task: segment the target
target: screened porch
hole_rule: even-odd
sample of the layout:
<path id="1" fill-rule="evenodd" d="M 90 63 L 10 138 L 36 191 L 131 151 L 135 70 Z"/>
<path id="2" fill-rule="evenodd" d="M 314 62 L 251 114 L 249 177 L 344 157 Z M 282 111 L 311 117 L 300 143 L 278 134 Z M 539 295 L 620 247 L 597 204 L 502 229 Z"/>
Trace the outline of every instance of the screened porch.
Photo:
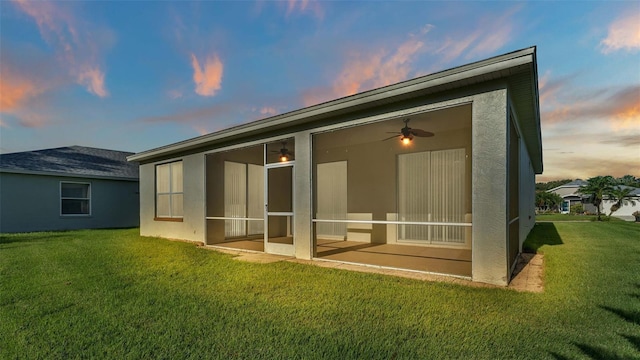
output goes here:
<path id="1" fill-rule="evenodd" d="M 313 135 L 314 207 L 314 255 L 316 259 L 356 263 L 471 277 L 472 219 L 471 180 L 471 104 L 455 107 L 352 127 L 325 131 Z"/>

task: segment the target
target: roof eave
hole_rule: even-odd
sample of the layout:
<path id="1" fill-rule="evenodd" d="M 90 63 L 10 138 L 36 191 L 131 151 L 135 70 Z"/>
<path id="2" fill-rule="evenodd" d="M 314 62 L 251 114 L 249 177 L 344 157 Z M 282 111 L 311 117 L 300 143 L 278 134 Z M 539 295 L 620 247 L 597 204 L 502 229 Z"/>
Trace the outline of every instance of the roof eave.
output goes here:
<path id="1" fill-rule="evenodd" d="M 140 178 L 130 177 L 123 177 L 100 175 L 74 174 L 58 172 L 36 171 L 29 170 L 9 169 L 0 169 L 0 173 L 20 174 L 25 175 L 51 176 L 60 177 L 82 178 L 91 179 L 117 180 L 118 181 L 131 181 L 138 182 Z"/>

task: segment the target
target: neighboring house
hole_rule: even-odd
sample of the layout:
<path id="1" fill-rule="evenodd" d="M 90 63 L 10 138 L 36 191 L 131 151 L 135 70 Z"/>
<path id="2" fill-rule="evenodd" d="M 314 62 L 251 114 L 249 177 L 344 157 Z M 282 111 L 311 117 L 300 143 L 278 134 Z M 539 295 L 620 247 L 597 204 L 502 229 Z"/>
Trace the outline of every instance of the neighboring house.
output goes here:
<path id="1" fill-rule="evenodd" d="M 585 212 L 593 214 L 597 212 L 596 207 L 591 203 L 588 195 L 580 194 L 578 191 L 580 187 L 586 185 L 587 181 L 579 179 L 549 190 L 547 191 L 560 195 L 563 199 L 563 203 L 561 207 L 561 212 L 565 214 L 569 213 L 571 205 L 582 204 Z M 633 196 L 618 210 L 611 215 L 617 217 L 630 221 L 634 220 L 633 212 L 640 211 L 640 189 L 623 185 L 616 185 L 617 187 L 634 189 L 631 194 Z M 617 201 L 611 200 L 605 195 L 600 206 L 601 213 L 608 214 L 612 205 Z"/>
<path id="2" fill-rule="evenodd" d="M 504 286 L 510 281 L 522 244 L 535 222 L 535 175 L 543 171 L 536 52 L 533 47 L 264 119 L 133 155 L 127 159 L 140 162 L 141 234 L 201 242 L 207 245 L 287 255 L 299 258 L 351 263 L 445 274 Z"/>
<path id="3" fill-rule="evenodd" d="M 595 213 L 596 209 L 592 204 L 588 203 L 588 196 L 578 193 L 578 189 L 582 186 L 587 185 L 586 181 L 579 179 L 573 181 L 548 190 L 548 192 L 557 194 L 562 197 L 563 201 L 560 207 L 560 212 L 567 215 L 570 211 L 571 206 L 582 203 L 584 211 L 591 213 L 591 212 Z"/>
<path id="4" fill-rule="evenodd" d="M 127 162 L 126 157 L 133 153 L 77 146 L 71 146 L 51 149 L 4 154 L 0 155 L 0 233 L 97 228 L 111 228 L 134 227 L 139 225 L 139 195 L 138 164 Z"/>
<path id="5" fill-rule="evenodd" d="M 611 215 L 628 221 L 635 221 L 635 218 L 632 214 L 636 211 L 640 211 L 640 188 L 637 188 L 624 185 L 618 185 L 615 187 L 624 188 L 628 188 L 633 189 L 631 192 L 631 197 L 627 198 L 625 202 L 621 208 Z M 610 200 L 607 196 L 603 196 L 603 201 L 601 205 L 603 213 L 609 214 L 612 205 L 616 203 L 616 200 Z"/>

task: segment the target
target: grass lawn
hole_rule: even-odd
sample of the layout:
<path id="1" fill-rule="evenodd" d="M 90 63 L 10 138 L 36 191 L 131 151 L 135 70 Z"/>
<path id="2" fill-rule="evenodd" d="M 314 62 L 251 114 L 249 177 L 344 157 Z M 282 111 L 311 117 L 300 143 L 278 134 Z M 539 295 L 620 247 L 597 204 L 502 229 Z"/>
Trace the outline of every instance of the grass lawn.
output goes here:
<path id="1" fill-rule="evenodd" d="M 579 215 L 571 214 L 549 213 L 544 214 L 536 214 L 536 221 L 596 221 L 598 216 L 594 215 Z M 624 221 L 615 217 L 609 218 L 606 215 L 606 214 L 602 214 L 601 218 L 606 221 Z"/>
<path id="2" fill-rule="evenodd" d="M 545 293 L 536 294 L 496 288 L 475 288 L 445 283 L 433 283 L 284 262 L 261 264 L 234 261 L 231 256 L 199 248 L 191 244 L 137 236 L 138 229 L 38 233 L 0 236 L 0 358 L 52 359 L 87 358 L 225 358 L 270 359 L 310 358 L 421 359 L 431 358 L 498 359 L 579 359 L 588 357 L 600 359 L 640 359 L 640 224 L 622 222 L 584 223 L 538 223 L 525 245 L 545 254 Z"/>

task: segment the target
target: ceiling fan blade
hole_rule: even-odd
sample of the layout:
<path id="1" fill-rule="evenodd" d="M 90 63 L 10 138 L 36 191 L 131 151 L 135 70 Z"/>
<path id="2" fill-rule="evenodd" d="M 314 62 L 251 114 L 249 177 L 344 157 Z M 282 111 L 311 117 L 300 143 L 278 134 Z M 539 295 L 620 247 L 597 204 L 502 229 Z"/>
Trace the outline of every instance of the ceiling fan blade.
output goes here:
<path id="1" fill-rule="evenodd" d="M 399 136 L 400 135 L 395 135 L 390 137 L 389 137 L 382 140 L 380 141 L 386 141 L 394 138 L 398 138 Z"/>
<path id="2" fill-rule="evenodd" d="M 410 131 L 414 136 L 423 137 L 430 137 L 434 136 L 434 133 L 426 131 L 425 130 L 412 128 Z"/>

